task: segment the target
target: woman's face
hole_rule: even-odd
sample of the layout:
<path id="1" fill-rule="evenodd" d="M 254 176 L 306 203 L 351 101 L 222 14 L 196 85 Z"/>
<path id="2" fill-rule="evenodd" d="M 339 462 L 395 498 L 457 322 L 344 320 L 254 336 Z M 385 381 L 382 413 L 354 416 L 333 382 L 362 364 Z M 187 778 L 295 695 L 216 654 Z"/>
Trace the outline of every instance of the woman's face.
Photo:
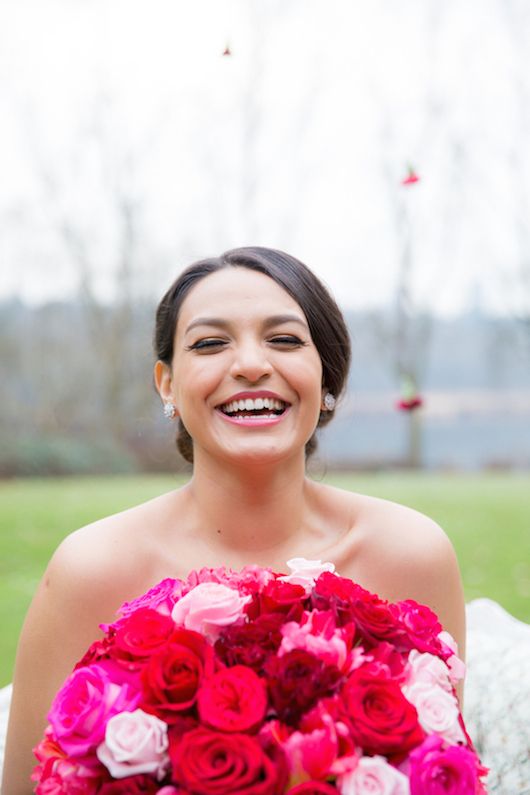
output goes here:
<path id="1" fill-rule="evenodd" d="M 272 461 L 295 455 L 304 456 L 304 447 L 316 427 L 322 402 L 322 365 L 302 309 L 286 291 L 267 275 L 241 267 L 223 269 L 207 276 L 194 286 L 182 304 L 176 329 L 173 363 L 159 382 L 162 397 L 173 402 L 194 443 L 194 458 L 196 462 L 205 454 L 233 461 Z"/>

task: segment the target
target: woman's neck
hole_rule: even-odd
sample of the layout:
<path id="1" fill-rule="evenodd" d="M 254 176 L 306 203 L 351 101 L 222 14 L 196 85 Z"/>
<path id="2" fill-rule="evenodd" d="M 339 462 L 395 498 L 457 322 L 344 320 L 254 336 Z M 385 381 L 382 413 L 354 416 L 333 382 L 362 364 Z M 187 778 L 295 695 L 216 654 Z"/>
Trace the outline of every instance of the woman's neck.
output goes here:
<path id="1" fill-rule="evenodd" d="M 255 557 L 291 549 L 296 550 L 298 541 L 302 541 L 303 531 L 308 518 L 310 482 L 305 478 L 305 459 L 301 457 L 268 466 L 231 466 L 224 462 L 196 461 L 194 474 L 187 488 L 197 536 L 211 548 L 224 549 L 236 555 L 248 556 L 251 551 Z"/>

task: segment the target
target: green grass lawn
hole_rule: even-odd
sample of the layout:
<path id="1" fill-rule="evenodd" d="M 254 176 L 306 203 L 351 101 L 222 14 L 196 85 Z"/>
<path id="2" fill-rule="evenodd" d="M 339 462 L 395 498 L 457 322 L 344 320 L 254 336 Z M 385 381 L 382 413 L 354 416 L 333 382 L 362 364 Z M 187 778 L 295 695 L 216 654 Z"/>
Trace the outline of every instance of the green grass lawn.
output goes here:
<path id="1" fill-rule="evenodd" d="M 349 474 L 329 475 L 325 480 L 341 487 L 398 501 L 411 506 L 433 517 L 446 531 L 455 545 L 461 566 L 467 597 L 490 596 L 518 617 L 530 623 L 530 505 L 527 476 L 507 474 L 465 475 L 385 473 L 372 475 Z M 52 552 L 65 535 L 88 522 L 139 503 L 175 487 L 177 480 L 170 477 L 127 477 L 23 480 L 0 482 L 0 686 L 10 681 L 17 638 L 27 606 Z"/>

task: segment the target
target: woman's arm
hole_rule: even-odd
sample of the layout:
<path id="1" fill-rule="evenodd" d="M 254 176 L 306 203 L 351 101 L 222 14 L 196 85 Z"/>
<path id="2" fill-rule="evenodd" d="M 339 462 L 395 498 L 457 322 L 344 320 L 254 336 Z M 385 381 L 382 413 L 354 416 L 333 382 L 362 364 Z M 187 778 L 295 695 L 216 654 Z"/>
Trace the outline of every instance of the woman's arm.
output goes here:
<path id="1" fill-rule="evenodd" d="M 44 575 L 28 612 L 22 631 L 16 656 L 13 693 L 7 738 L 2 789 L 2 795 L 26 795 L 34 790 L 29 778 L 36 761 L 31 751 L 41 738 L 47 722 L 46 717 L 55 693 L 93 640 L 99 636 L 98 623 L 113 620 L 117 608 L 115 586 L 101 566 L 101 554 L 96 555 L 89 534 L 74 534 L 63 542 L 54 555 Z"/>

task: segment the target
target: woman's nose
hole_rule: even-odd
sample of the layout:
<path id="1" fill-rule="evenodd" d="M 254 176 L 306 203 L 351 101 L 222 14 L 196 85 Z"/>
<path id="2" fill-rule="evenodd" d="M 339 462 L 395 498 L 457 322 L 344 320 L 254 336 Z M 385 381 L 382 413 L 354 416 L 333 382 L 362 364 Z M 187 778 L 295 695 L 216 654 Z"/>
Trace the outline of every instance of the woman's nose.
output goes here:
<path id="1" fill-rule="evenodd" d="M 272 373 L 272 366 L 268 356 L 266 348 L 259 344 L 255 343 L 248 343 L 237 347 L 231 367 L 231 375 L 235 378 L 244 378 L 250 382 L 255 383 L 268 376 Z"/>

